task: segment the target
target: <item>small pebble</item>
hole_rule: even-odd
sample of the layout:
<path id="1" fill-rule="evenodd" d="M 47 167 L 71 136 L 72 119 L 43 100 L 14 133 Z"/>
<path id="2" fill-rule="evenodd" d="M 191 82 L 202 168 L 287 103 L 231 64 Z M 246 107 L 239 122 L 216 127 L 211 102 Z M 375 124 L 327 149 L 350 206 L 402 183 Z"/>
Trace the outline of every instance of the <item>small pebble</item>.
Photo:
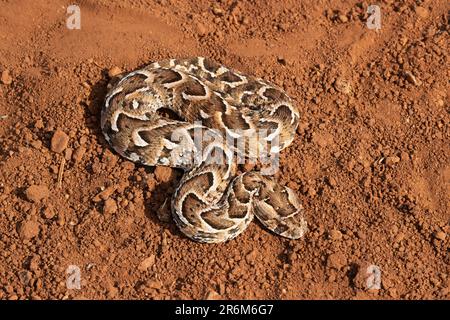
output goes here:
<path id="1" fill-rule="evenodd" d="M 443 107 L 445 104 L 444 100 L 442 99 L 437 99 L 436 104 L 438 107 Z"/>
<path id="2" fill-rule="evenodd" d="M 337 91 L 345 94 L 348 95 L 352 92 L 352 87 L 349 81 L 343 78 L 340 77 L 336 79 L 334 83 L 334 87 Z"/>
<path id="3" fill-rule="evenodd" d="M 30 143 L 32 147 L 34 147 L 36 149 L 40 149 L 42 146 L 42 142 L 39 140 L 35 140 Z"/>
<path id="4" fill-rule="evenodd" d="M 54 207 L 48 206 L 43 210 L 43 216 L 47 219 L 51 219 L 55 216 L 55 212 L 53 208 Z"/>
<path id="5" fill-rule="evenodd" d="M 203 23 L 199 22 L 195 25 L 197 26 L 197 30 L 199 35 L 202 36 L 208 33 L 207 29 Z"/>
<path id="6" fill-rule="evenodd" d="M 9 73 L 9 70 L 4 70 L 1 75 L 1 79 L 0 79 L 2 83 L 6 85 L 10 85 L 12 82 L 12 78 Z"/>
<path id="7" fill-rule="evenodd" d="M 405 236 L 405 234 L 401 232 L 397 234 L 395 238 L 395 242 L 402 242 L 400 241 L 404 240 Z"/>
<path id="8" fill-rule="evenodd" d="M 157 289 L 157 290 L 162 288 L 163 284 L 162 285 L 161 281 L 154 279 L 146 281 L 144 285 L 147 290 L 152 289 Z"/>
<path id="9" fill-rule="evenodd" d="M 155 255 L 150 255 L 149 257 L 145 259 L 139 264 L 138 269 L 138 270 L 143 271 L 145 271 L 154 265 L 155 261 Z"/>
<path id="10" fill-rule="evenodd" d="M 100 202 L 98 201 L 104 200 L 105 201 L 109 199 L 111 195 L 115 192 L 116 188 L 115 186 L 111 186 L 102 191 L 93 198 L 94 203 L 95 202 Z"/>
<path id="11" fill-rule="evenodd" d="M 69 161 L 72 157 L 73 153 L 73 149 L 71 148 L 67 148 L 66 147 L 64 156 L 67 161 Z"/>
<path id="12" fill-rule="evenodd" d="M 72 157 L 75 162 L 75 163 L 79 163 L 81 160 L 86 151 L 86 148 L 83 146 L 79 146 L 74 152 L 72 156 Z"/>
<path id="13" fill-rule="evenodd" d="M 386 159 L 386 165 L 391 166 L 392 166 L 400 161 L 400 158 L 397 156 L 388 156 Z"/>
<path id="14" fill-rule="evenodd" d="M 400 157 L 401 160 L 404 161 L 409 160 L 410 157 L 408 152 L 404 151 L 402 151 Z"/>
<path id="15" fill-rule="evenodd" d="M 428 10 L 426 8 L 419 6 L 418 5 L 415 9 L 415 13 L 421 18 L 425 19 L 428 18 L 429 14 Z"/>
<path id="16" fill-rule="evenodd" d="M 61 212 L 58 214 L 57 221 L 58 225 L 63 226 L 65 223 L 65 217 L 63 212 Z"/>
<path id="17" fill-rule="evenodd" d="M 109 299 L 116 297 L 119 292 L 118 288 L 114 287 L 116 286 L 111 285 L 109 287 L 108 285 L 107 292 L 108 298 L 111 298 Z"/>
<path id="18" fill-rule="evenodd" d="M 106 214 L 112 214 L 116 213 L 118 209 L 116 201 L 113 199 L 108 199 L 104 202 L 103 213 Z"/>
<path id="19" fill-rule="evenodd" d="M 337 184 L 336 179 L 332 177 L 328 177 L 327 182 L 328 180 L 328 184 L 332 187 L 335 187 Z"/>
<path id="20" fill-rule="evenodd" d="M 440 231 L 437 232 L 436 233 L 435 231 L 434 236 L 436 239 L 444 241 L 446 238 L 446 234 L 444 232 Z"/>
<path id="21" fill-rule="evenodd" d="M 347 262 L 345 256 L 341 253 L 334 253 L 328 256 L 327 265 L 332 268 L 339 269 L 340 269 L 345 266 Z"/>
<path id="22" fill-rule="evenodd" d="M 42 129 L 44 128 L 44 124 L 42 119 L 40 119 L 36 121 L 34 125 L 35 128 L 38 129 Z"/>
<path id="23" fill-rule="evenodd" d="M 69 138 L 67 134 L 58 128 L 53 135 L 53 136 L 51 140 L 51 149 L 53 152 L 60 153 L 64 151 L 68 144 Z"/>
<path id="24" fill-rule="evenodd" d="M 300 122 L 298 126 L 297 131 L 300 134 L 306 133 L 305 132 L 309 127 L 309 123 L 304 122 Z"/>
<path id="25" fill-rule="evenodd" d="M 119 67 L 115 66 L 111 68 L 108 71 L 108 75 L 111 79 L 112 78 L 122 73 L 122 71 Z"/>
<path id="26" fill-rule="evenodd" d="M 157 181 L 161 183 L 162 182 L 167 182 L 171 180 L 172 178 L 173 173 L 173 169 L 169 167 L 161 166 L 157 166 L 155 169 L 154 174 Z"/>
<path id="27" fill-rule="evenodd" d="M 88 139 L 86 136 L 82 136 L 79 141 L 80 144 L 82 145 L 86 144 L 86 143 Z"/>
<path id="28" fill-rule="evenodd" d="M 114 169 L 119 158 L 108 149 L 106 149 L 103 155 L 103 159 L 102 160 L 106 163 L 108 170 Z"/>
<path id="29" fill-rule="evenodd" d="M 248 264 L 253 265 L 255 264 L 256 258 L 258 254 L 258 253 L 255 249 L 253 250 L 249 253 L 247 254 L 245 258 Z"/>
<path id="30" fill-rule="evenodd" d="M 212 290 L 211 290 L 207 293 L 206 298 L 206 300 L 220 300 L 221 297 L 220 296 L 216 291 Z"/>
<path id="31" fill-rule="evenodd" d="M 219 16 L 223 15 L 224 11 L 220 8 L 217 7 L 213 8 L 213 13 L 218 16 Z"/>
<path id="32" fill-rule="evenodd" d="M 340 14 L 338 17 L 339 21 L 343 23 L 346 23 L 348 20 L 347 16 L 343 14 Z"/>
<path id="33" fill-rule="evenodd" d="M 329 234 L 330 239 L 334 241 L 341 240 L 342 238 L 342 233 L 338 230 L 334 229 L 330 231 Z"/>
<path id="34" fill-rule="evenodd" d="M 287 183 L 287 187 L 288 187 L 293 190 L 299 190 L 300 186 L 299 185 L 296 181 L 290 181 Z"/>
<path id="35" fill-rule="evenodd" d="M 310 197 L 314 197 L 316 194 L 316 190 L 312 187 L 308 187 L 307 191 L 307 195 Z"/>

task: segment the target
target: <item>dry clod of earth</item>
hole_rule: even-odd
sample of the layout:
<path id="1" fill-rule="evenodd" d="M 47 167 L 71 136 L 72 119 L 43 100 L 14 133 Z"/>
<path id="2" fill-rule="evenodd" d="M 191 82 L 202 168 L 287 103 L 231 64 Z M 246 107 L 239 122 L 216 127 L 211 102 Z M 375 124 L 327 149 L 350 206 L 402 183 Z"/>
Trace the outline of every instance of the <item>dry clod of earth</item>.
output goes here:
<path id="1" fill-rule="evenodd" d="M 122 71 L 119 67 L 115 66 L 113 67 L 108 70 L 108 76 L 111 78 L 118 76 L 118 75 L 123 72 Z"/>
<path id="2" fill-rule="evenodd" d="M 329 254 L 327 261 L 327 265 L 330 267 L 338 270 L 342 268 L 346 265 L 347 261 L 345 255 L 341 253 L 334 253 L 330 255 Z"/>
<path id="3" fill-rule="evenodd" d="M 49 191 L 47 186 L 43 185 L 32 185 L 26 189 L 25 194 L 28 200 L 32 202 L 38 202 L 43 199 L 47 198 L 49 195 Z"/>
<path id="4" fill-rule="evenodd" d="M 154 265 L 156 259 L 155 255 L 151 255 L 145 259 L 139 264 L 138 269 L 141 271 L 145 271 L 150 268 Z"/>
<path id="5" fill-rule="evenodd" d="M 436 239 L 444 241 L 446 238 L 446 234 L 444 232 L 440 231 L 438 233 L 437 231 L 434 235 Z"/>
<path id="6" fill-rule="evenodd" d="M 51 150 L 54 152 L 58 153 L 62 153 L 66 148 L 68 144 L 69 140 L 69 138 L 67 134 L 63 131 L 59 129 L 54 132 L 54 133 L 51 140 Z"/>
<path id="7" fill-rule="evenodd" d="M 171 181 L 173 177 L 173 169 L 169 167 L 157 166 L 155 169 L 154 174 L 157 181 L 161 183 Z"/>
<path id="8" fill-rule="evenodd" d="M 106 214 L 113 214 L 117 212 L 118 208 L 116 201 L 113 199 L 107 199 L 104 203 L 103 209 L 103 213 Z"/>
<path id="9" fill-rule="evenodd" d="M 25 240 L 28 240 L 35 237 L 39 234 L 39 224 L 35 221 L 25 221 L 20 224 L 18 228 L 18 232 L 21 238 Z"/>
<path id="10" fill-rule="evenodd" d="M 1 77 L 0 79 L 2 83 L 6 85 L 10 85 L 12 82 L 12 77 L 10 75 L 9 70 L 4 70 L 1 75 Z"/>

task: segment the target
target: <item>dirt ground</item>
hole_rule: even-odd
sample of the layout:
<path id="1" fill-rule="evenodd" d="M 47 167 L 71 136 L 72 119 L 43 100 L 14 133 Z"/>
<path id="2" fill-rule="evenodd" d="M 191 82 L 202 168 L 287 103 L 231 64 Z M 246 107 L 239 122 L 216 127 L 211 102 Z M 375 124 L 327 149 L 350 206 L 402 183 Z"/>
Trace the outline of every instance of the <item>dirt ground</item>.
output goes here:
<path id="1" fill-rule="evenodd" d="M 366 27 L 368 1 L 205 1 L 161 0 L 77 1 L 81 14 L 81 30 L 71 30 L 66 27 L 68 1 L 0 0 L 0 299 L 450 299 L 450 217 L 449 38 L 449 1 L 376 1 L 381 9 L 381 30 Z M 223 244 L 211 245 L 196 243 L 183 236 L 172 221 L 166 219 L 168 208 L 161 206 L 173 193 L 182 174 L 178 171 L 137 166 L 114 153 L 105 141 L 99 128 L 99 114 L 110 76 L 161 59 L 204 55 L 232 68 L 267 79 L 285 89 L 301 110 L 301 121 L 294 143 L 282 152 L 279 179 L 299 193 L 310 229 L 303 240 L 289 240 L 273 235 L 254 222 L 240 237 Z M 381 289 L 368 289 L 367 284 L 377 276 L 381 272 Z M 80 274 L 80 289 L 75 287 Z"/>

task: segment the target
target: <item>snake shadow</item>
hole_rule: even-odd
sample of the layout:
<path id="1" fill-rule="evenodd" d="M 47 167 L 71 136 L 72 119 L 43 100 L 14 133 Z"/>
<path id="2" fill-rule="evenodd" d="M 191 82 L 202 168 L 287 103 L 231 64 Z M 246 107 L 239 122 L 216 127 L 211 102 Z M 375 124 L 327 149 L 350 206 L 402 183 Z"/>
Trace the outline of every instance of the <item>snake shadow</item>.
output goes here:
<path id="1" fill-rule="evenodd" d="M 153 173 L 154 173 L 155 167 L 141 165 L 135 163 L 135 171 L 140 172 L 144 178 L 136 182 L 136 175 L 130 175 L 128 179 L 132 185 L 138 184 L 143 191 L 144 197 L 145 217 L 154 223 L 163 227 L 163 231 L 167 230 L 172 234 L 176 236 L 181 236 L 172 219 L 170 206 L 172 195 L 174 194 L 176 186 L 180 180 L 183 173 L 181 170 L 173 169 L 173 178 L 168 182 L 159 183 L 155 181 Z M 95 135 L 97 141 L 103 150 L 109 150 L 118 156 L 122 161 L 124 158 L 115 152 L 106 140 L 101 130 L 100 120 L 101 116 L 101 111 L 108 89 L 108 84 L 112 85 L 121 79 L 117 77 L 110 80 L 108 75 L 108 71 L 104 69 L 100 80 L 91 85 L 91 90 L 87 100 L 82 102 L 84 112 L 83 114 L 85 127 L 90 129 L 91 134 Z M 91 164 L 87 164 L 87 170 L 90 171 Z"/>

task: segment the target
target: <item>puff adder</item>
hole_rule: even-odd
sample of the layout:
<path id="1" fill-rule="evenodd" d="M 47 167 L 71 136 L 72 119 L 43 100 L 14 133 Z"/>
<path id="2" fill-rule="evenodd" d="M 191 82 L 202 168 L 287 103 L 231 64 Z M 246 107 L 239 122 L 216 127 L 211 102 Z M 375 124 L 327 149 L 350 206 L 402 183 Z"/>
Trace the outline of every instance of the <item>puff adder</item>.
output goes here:
<path id="1" fill-rule="evenodd" d="M 105 137 L 115 151 L 131 161 L 150 166 L 161 165 L 184 169 L 184 174 L 172 198 L 171 205 L 173 219 L 181 231 L 188 237 L 196 241 L 211 243 L 223 242 L 234 238 L 244 231 L 255 216 L 268 229 L 281 236 L 292 239 L 301 238 L 308 229 L 299 199 L 293 190 L 277 183 L 273 177 L 254 171 L 238 174 L 236 160 L 237 156 L 253 159 L 262 151 L 262 145 L 246 142 L 247 148 L 238 148 L 227 139 L 217 139 L 220 133 L 237 141 L 244 140 L 254 132 L 263 131 L 272 132 L 264 139 L 265 143 L 276 145 L 278 153 L 292 142 L 299 121 L 299 113 L 289 97 L 279 88 L 263 80 L 234 71 L 207 58 L 196 57 L 187 59 L 173 59 L 155 62 L 143 68 L 124 75 L 121 80 L 109 89 L 102 109 L 101 127 Z M 223 161 L 210 161 L 219 155 Z M 195 139 L 199 134 L 210 139 Z M 177 115 L 168 117 L 167 110 Z"/>

